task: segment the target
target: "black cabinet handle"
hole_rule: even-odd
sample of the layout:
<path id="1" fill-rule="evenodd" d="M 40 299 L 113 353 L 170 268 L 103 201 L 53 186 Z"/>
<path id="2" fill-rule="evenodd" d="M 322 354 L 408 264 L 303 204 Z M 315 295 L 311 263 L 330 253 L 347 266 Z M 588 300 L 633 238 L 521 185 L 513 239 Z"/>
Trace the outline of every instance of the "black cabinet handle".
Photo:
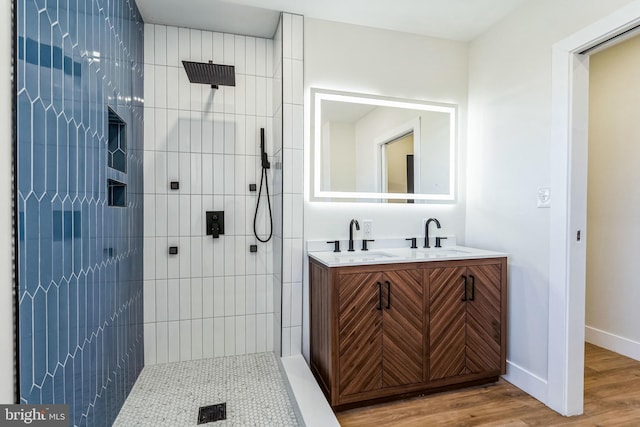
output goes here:
<path id="1" fill-rule="evenodd" d="M 385 281 L 385 282 L 387 286 L 387 302 L 386 309 L 390 309 L 391 305 L 390 299 L 391 301 L 390 285 L 391 285 L 389 281 Z"/>
<path id="2" fill-rule="evenodd" d="M 462 275 L 464 290 L 464 297 L 460 300 L 463 301 L 467 301 L 467 276 L 463 275 Z"/>
<path id="3" fill-rule="evenodd" d="M 471 298 L 468 300 L 473 301 L 475 300 L 475 277 L 472 275 L 468 276 L 471 278 Z"/>
<path id="4" fill-rule="evenodd" d="M 381 282 L 377 282 L 377 283 L 379 290 L 379 299 L 378 303 L 377 310 L 382 310 L 382 284 Z"/>

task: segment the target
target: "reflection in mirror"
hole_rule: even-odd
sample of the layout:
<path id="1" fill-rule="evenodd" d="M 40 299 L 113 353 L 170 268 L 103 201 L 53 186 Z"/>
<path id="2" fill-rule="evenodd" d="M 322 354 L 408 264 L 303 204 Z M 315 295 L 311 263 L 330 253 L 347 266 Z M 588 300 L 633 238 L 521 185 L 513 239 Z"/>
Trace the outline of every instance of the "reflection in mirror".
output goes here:
<path id="1" fill-rule="evenodd" d="M 381 146 L 382 150 L 382 191 L 386 193 L 414 193 L 414 145 L 413 131 L 407 134 L 386 142 Z M 401 203 L 405 200 L 400 199 L 393 199 L 389 202 Z"/>
<path id="2" fill-rule="evenodd" d="M 359 200 L 385 202 L 444 201 L 454 201 L 456 106 L 417 101 L 400 100 L 316 89 L 312 91 L 313 104 L 312 129 L 314 149 L 313 170 L 313 195 L 316 200 Z"/>

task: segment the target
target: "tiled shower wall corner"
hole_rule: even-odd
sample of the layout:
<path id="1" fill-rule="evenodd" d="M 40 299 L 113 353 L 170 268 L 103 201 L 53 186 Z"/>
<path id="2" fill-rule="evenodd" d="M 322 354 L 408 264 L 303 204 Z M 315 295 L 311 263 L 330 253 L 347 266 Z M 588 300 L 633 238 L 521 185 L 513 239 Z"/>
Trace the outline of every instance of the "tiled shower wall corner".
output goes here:
<path id="1" fill-rule="evenodd" d="M 267 154 L 273 154 L 278 145 L 274 143 L 274 65 L 273 40 L 168 26 L 146 24 L 145 29 L 145 89 L 144 204 L 145 208 L 144 241 L 144 301 L 145 361 L 147 365 L 220 356 L 278 350 L 276 330 L 281 320 L 275 315 L 280 293 L 274 280 L 273 239 L 267 243 L 257 242 L 253 234 L 253 222 L 258 192 L 249 192 L 249 184 L 260 184 L 260 129 L 265 128 Z M 181 60 L 235 65 L 236 87 L 221 86 L 216 91 L 207 85 L 189 83 Z M 224 210 L 224 234 L 215 239 L 205 235 L 205 211 Z M 257 223 L 260 237 L 267 237 L 269 224 L 264 190 Z M 273 165 L 266 180 L 274 191 Z M 178 246 L 178 255 L 169 255 L 169 246 Z M 171 181 L 179 181 L 179 190 L 170 190 Z M 259 245 L 256 253 L 248 252 L 251 244 Z"/>
<path id="2" fill-rule="evenodd" d="M 278 285 L 274 287 L 274 307 L 275 311 L 274 322 L 274 339 L 276 344 L 275 349 L 277 354 L 281 353 L 282 333 L 282 269 L 283 265 L 282 252 L 282 191 L 283 187 L 282 176 L 282 136 L 283 132 L 282 113 L 282 25 L 283 19 L 281 14 L 276 31 L 273 38 L 273 94 L 272 98 L 273 112 L 273 169 L 273 189 L 272 193 L 273 199 L 273 271 L 274 283 Z"/>
<path id="3" fill-rule="evenodd" d="M 69 405 L 71 425 L 111 425 L 143 366 L 142 282 L 143 216 L 142 195 L 143 93 L 143 22 L 133 0 L 101 0 L 44 2 L 35 0 L 17 0 L 17 172 L 18 188 L 19 332 L 20 397 L 22 403 L 64 403 Z M 127 173 L 118 172 L 108 167 L 108 106 L 126 123 Z M 115 179 L 127 185 L 126 207 L 108 207 L 107 179 Z"/>
<path id="4" fill-rule="evenodd" d="M 304 97 L 303 92 L 303 36 L 303 16 L 284 13 L 282 19 L 282 35 L 283 127 L 282 174 L 283 191 L 282 198 L 282 255 L 283 259 L 282 276 L 282 356 L 301 354 L 302 332 L 302 292 L 303 258 L 303 112 Z"/>

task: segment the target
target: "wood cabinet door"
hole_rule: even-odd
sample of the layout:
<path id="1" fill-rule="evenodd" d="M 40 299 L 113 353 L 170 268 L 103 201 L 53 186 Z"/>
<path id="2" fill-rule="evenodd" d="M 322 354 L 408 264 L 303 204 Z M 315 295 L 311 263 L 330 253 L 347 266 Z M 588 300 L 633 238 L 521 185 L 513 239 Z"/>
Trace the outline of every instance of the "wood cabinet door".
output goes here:
<path id="1" fill-rule="evenodd" d="M 423 370 L 425 353 L 423 349 L 423 296 L 422 271 L 414 269 L 386 272 L 383 278 L 383 342 L 382 347 L 383 387 L 391 387 L 419 383 L 423 381 Z"/>
<path id="2" fill-rule="evenodd" d="M 428 274 L 429 296 L 429 379 L 434 380 L 467 374 L 465 353 L 466 339 L 466 303 L 463 299 L 465 294 L 465 282 L 463 278 L 466 272 L 466 267 L 444 267 L 424 270 Z"/>
<path id="3" fill-rule="evenodd" d="M 470 266 L 467 269 L 467 274 L 473 285 L 474 291 L 469 285 L 469 301 L 467 301 L 466 358 L 466 365 L 470 373 L 479 373 L 501 370 L 501 264 L 495 264 Z"/>
<path id="4" fill-rule="evenodd" d="M 382 284 L 382 273 L 340 273 L 338 285 L 338 325 L 339 395 L 343 396 L 375 390 L 382 388 L 382 310 L 380 298 L 380 291 L 378 283 Z"/>

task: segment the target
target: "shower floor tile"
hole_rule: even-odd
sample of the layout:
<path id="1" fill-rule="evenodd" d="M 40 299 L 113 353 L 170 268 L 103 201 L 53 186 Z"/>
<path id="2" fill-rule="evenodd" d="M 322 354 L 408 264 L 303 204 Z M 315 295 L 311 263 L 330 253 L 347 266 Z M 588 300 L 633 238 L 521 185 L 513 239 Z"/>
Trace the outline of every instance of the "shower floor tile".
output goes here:
<path id="1" fill-rule="evenodd" d="M 272 352 L 247 355 L 181 362 L 144 367 L 114 424 L 118 427 L 141 426 L 166 426 L 175 427 L 197 426 L 198 407 L 227 402 L 227 419 L 202 425 L 207 426 L 299 426 L 276 357 Z"/>

